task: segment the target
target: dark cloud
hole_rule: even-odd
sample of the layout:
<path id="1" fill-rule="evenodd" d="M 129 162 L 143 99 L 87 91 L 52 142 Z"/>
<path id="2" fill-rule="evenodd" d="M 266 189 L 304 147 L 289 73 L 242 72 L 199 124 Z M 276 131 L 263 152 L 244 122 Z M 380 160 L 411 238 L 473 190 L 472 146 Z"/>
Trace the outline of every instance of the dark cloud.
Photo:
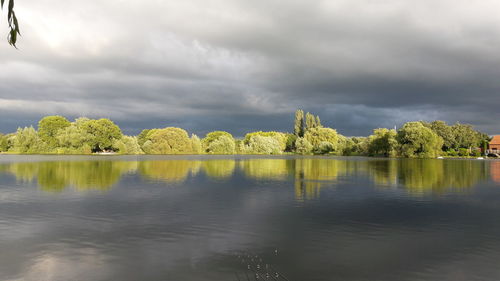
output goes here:
<path id="1" fill-rule="evenodd" d="M 136 134 L 143 128 L 166 126 L 179 126 L 200 135 L 215 129 L 226 129 L 238 136 L 253 130 L 291 130 L 294 109 L 301 108 L 320 114 L 324 124 L 337 128 L 344 135 L 368 135 L 373 128 L 398 126 L 407 121 L 440 119 L 450 122 L 471 123 L 491 134 L 500 132 L 500 83 L 498 79 L 500 75 L 500 21 L 495 13 L 500 5 L 492 1 L 471 4 L 467 1 L 380 1 L 364 0 L 306 1 L 238 1 L 216 0 L 201 4 L 197 1 L 127 1 L 119 0 L 91 2 L 68 0 L 61 8 L 60 1 L 48 0 L 43 2 L 30 0 L 18 3 L 17 7 L 23 30 L 19 52 L 5 44 L 0 44 L 0 131 L 13 131 L 18 126 L 33 124 L 44 114 L 61 114 L 72 118 L 80 116 L 113 118 L 128 134 Z M 0 32 L 7 32 L 4 24 Z"/>

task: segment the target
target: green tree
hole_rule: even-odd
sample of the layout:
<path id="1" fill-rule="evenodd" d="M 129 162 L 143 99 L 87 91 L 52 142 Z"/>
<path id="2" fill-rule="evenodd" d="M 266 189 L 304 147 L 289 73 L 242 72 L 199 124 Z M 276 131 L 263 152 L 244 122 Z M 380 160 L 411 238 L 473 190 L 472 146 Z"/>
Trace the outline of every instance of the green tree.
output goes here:
<path id="1" fill-rule="evenodd" d="M 479 147 L 481 143 L 482 138 L 481 133 L 474 130 L 472 125 L 468 124 L 463 124 L 457 123 L 452 126 L 452 129 L 455 141 L 455 149 L 464 148 L 469 149 L 469 153 L 473 147 Z"/>
<path id="2" fill-rule="evenodd" d="M 299 137 L 303 137 L 304 131 L 304 114 L 303 110 L 296 110 L 295 114 L 294 131 L 295 136 Z"/>
<path id="3" fill-rule="evenodd" d="M 150 130 L 146 137 L 147 141 L 144 143 L 143 148 L 144 152 L 151 154 L 187 154 L 192 153 L 192 144 L 187 132 L 180 128 L 172 127 L 168 127 L 163 129 L 154 129 Z"/>
<path id="4" fill-rule="evenodd" d="M 337 145 L 333 146 L 332 150 L 327 153 L 330 153 L 334 151 L 335 151 L 337 155 L 351 155 L 354 144 L 351 138 L 348 138 L 340 134 L 338 134 L 338 138 Z"/>
<path id="5" fill-rule="evenodd" d="M 392 157 L 396 156 L 397 147 L 398 143 L 396 138 L 397 132 L 392 129 L 380 128 L 374 130 L 374 134 L 369 137 L 368 153 L 373 156 L 374 155 L 382 155 L 388 157 Z"/>
<path id="6" fill-rule="evenodd" d="M 308 112 L 307 111 L 305 118 L 306 127 L 306 131 L 314 128 L 318 127 L 316 121 L 316 117 L 312 114 Z"/>
<path id="7" fill-rule="evenodd" d="M 257 136 L 266 137 L 270 137 L 274 139 L 278 142 L 280 152 L 286 151 L 285 150 L 287 146 L 287 140 L 288 138 L 286 134 L 284 133 L 273 131 L 265 132 L 259 131 L 257 132 L 247 133 L 245 136 L 244 140 L 244 144 L 248 146 L 252 137 Z"/>
<path id="8" fill-rule="evenodd" d="M 297 138 L 298 137 L 294 134 L 287 133 L 286 136 L 287 137 L 286 142 L 286 146 L 285 151 L 290 152 L 291 152 L 295 150 L 295 143 Z"/>
<path id="9" fill-rule="evenodd" d="M 210 142 L 209 143 L 206 149 L 206 152 L 212 154 L 234 154 L 235 152 L 235 142 L 234 138 L 230 135 L 222 134 L 214 140 Z"/>
<path id="10" fill-rule="evenodd" d="M 435 133 L 443 139 L 443 146 L 442 150 L 447 151 L 453 148 L 456 148 L 456 138 L 451 126 L 449 126 L 446 122 L 439 120 L 437 120 L 430 123 L 423 122 L 424 126 L 431 128 Z"/>
<path id="11" fill-rule="evenodd" d="M 397 133 L 397 139 L 400 146 L 400 152 L 403 157 L 435 157 L 440 155 L 443 142 L 442 138 L 440 137 L 429 128 L 425 127 L 421 122 L 407 122 Z"/>
<path id="12" fill-rule="evenodd" d="M 81 119 L 80 122 L 73 123 L 69 126 L 59 130 L 56 136 L 58 143 L 57 153 L 64 154 L 89 154 L 93 151 L 89 143 L 92 137 L 82 126 Z"/>
<path id="13" fill-rule="evenodd" d="M 313 148 L 312 144 L 304 137 L 298 137 L 295 143 L 296 152 L 302 154 L 307 154 L 311 152 Z"/>
<path id="14" fill-rule="evenodd" d="M 212 151 L 210 147 L 211 147 L 212 143 L 218 140 L 222 137 L 228 137 L 223 141 L 221 141 L 216 144 L 218 145 L 212 146 L 212 149 L 215 148 L 218 150 L 220 150 L 219 146 L 225 143 L 228 139 L 235 143 L 235 141 L 233 137 L 230 133 L 223 131 L 215 131 L 208 133 L 202 140 L 202 147 L 205 153 L 215 153 L 217 152 Z M 230 153 L 234 153 L 235 149 L 233 149 L 233 152 L 228 152 L 230 151 L 230 147 L 231 145 L 227 146 L 228 150 L 222 153 L 225 154 Z M 233 144 L 233 147 L 235 147 L 235 144 Z"/>
<path id="15" fill-rule="evenodd" d="M 335 129 L 324 127 L 316 127 L 314 128 L 308 129 L 304 135 L 304 138 L 312 145 L 314 150 L 318 150 L 320 142 L 327 142 L 331 143 L 334 147 L 334 150 L 338 149 L 337 148 L 338 140 L 339 138 L 337 133 Z"/>
<path id="16" fill-rule="evenodd" d="M 38 133 L 41 139 L 46 142 L 49 148 L 56 148 L 58 144 L 57 135 L 59 131 L 71 125 L 71 122 L 64 117 L 60 116 L 46 116 L 39 121 L 38 126 Z"/>
<path id="17" fill-rule="evenodd" d="M 140 134 L 137 136 L 138 142 L 138 144 L 142 147 L 147 140 L 148 140 L 147 137 L 148 133 L 152 130 L 150 129 L 145 129 L 143 130 L 142 130 Z"/>
<path id="18" fill-rule="evenodd" d="M 338 149 L 341 155 L 349 156 L 354 155 L 358 155 L 362 154 L 359 151 L 358 144 L 355 140 L 359 139 L 355 137 L 347 137 L 340 135 L 339 136 L 339 142 Z"/>
<path id="19" fill-rule="evenodd" d="M 254 135 L 250 137 L 247 145 L 245 146 L 245 150 L 247 153 L 258 154 L 279 154 L 283 152 L 282 146 L 279 141 L 275 138 L 271 136 Z"/>
<path id="20" fill-rule="evenodd" d="M 14 138 L 13 144 L 12 151 L 18 153 L 42 153 L 46 152 L 46 147 L 42 140 L 39 137 L 35 129 L 31 125 L 30 127 L 18 128 Z"/>
<path id="21" fill-rule="evenodd" d="M 8 150 L 8 143 L 7 136 L 4 135 L 0 133 L 0 152 L 4 152 Z"/>
<path id="22" fill-rule="evenodd" d="M 91 147 L 94 152 L 102 151 L 111 149 L 114 142 L 122 137 L 122 133 L 120 128 L 114 123 L 111 120 L 104 118 L 96 120 L 81 120 L 82 124 L 81 125 L 82 129 L 86 131 L 90 136 L 88 143 Z"/>
<path id="23" fill-rule="evenodd" d="M 191 140 L 192 152 L 195 154 L 201 154 L 202 152 L 202 146 L 200 138 L 197 135 L 193 134 L 191 136 Z"/>
<path id="24" fill-rule="evenodd" d="M 321 121 L 319 116 L 316 116 L 316 126 L 318 127 L 322 127 Z"/>
<path id="25" fill-rule="evenodd" d="M 125 136 L 124 134 L 120 140 L 116 140 L 112 147 L 116 148 L 118 150 L 117 152 L 121 154 L 127 154 L 132 155 L 139 154 L 143 154 L 143 152 L 137 141 L 137 137 L 131 136 Z"/>
<path id="26" fill-rule="evenodd" d="M 335 149 L 334 145 L 331 143 L 327 141 L 321 141 L 318 146 L 314 149 L 314 153 L 319 154 L 327 154 L 333 152 Z"/>

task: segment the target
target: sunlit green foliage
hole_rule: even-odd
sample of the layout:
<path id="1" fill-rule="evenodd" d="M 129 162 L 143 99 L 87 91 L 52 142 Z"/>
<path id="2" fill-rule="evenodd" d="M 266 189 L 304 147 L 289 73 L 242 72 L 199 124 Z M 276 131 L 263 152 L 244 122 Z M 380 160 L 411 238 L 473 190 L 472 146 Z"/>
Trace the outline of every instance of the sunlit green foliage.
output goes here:
<path id="1" fill-rule="evenodd" d="M 145 129 L 137 136 L 123 136 L 120 128 L 109 119 L 99 119 L 79 118 L 72 122 L 61 116 L 48 116 L 41 119 L 38 124 L 38 131 L 31 127 L 21 128 L 15 133 L 0 136 L 0 152 L 23 153 L 89 154 L 103 152 L 114 152 L 122 154 L 198 154 L 202 153 L 219 154 L 247 153 L 252 154 L 277 154 L 287 152 L 293 152 L 301 154 L 359 155 L 417 157 L 434 157 L 441 154 L 451 156 L 479 156 L 482 148 L 486 147 L 489 141 L 489 136 L 475 130 L 471 125 L 458 123 L 450 127 L 444 121 L 422 122 L 410 122 L 398 131 L 381 128 L 374 130 L 373 136 L 365 137 L 344 137 L 332 128 L 322 127 L 319 117 L 308 112 L 304 115 L 302 109 L 295 112 L 294 133 L 272 131 L 266 132 L 261 131 L 248 133 L 242 140 L 235 140 L 230 133 L 223 131 L 216 131 L 209 133 L 202 140 L 193 134 L 190 138 L 186 131 L 180 128 L 170 127 L 162 129 Z"/>
<path id="2" fill-rule="evenodd" d="M 472 125 L 468 124 L 463 124 L 457 123 L 452 126 L 452 130 L 455 141 L 455 145 L 454 148 L 466 148 L 470 150 L 473 147 L 479 147 L 483 138 L 482 134 L 478 132 L 473 129 Z"/>
<path id="3" fill-rule="evenodd" d="M 146 153 L 151 154 L 187 154 L 192 153 L 192 144 L 187 132 L 180 128 L 172 127 L 168 127 L 163 129 L 153 129 L 148 132 L 146 138 L 147 140 L 144 144 L 142 148 Z"/>
<path id="4" fill-rule="evenodd" d="M 254 132 L 246 134 L 244 140 L 245 145 L 250 147 L 250 150 L 252 150 L 251 145 L 251 139 L 256 136 L 273 138 L 278 144 L 278 151 L 281 152 L 285 151 L 287 147 L 287 142 L 288 138 L 286 134 L 284 133 L 273 131 L 267 132 L 257 131 L 259 132 Z M 253 151 L 256 153 L 260 153 L 261 152 Z M 258 141 L 262 143 L 262 139 Z M 254 143 L 255 145 L 255 140 Z"/>
<path id="5" fill-rule="evenodd" d="M 59 143 L 57 137 L 59 131 L 70 126 L 71 122 L 64 117 L 60 116 L 46 116 L 39 121 L 38 126 L 38 134 L 41 140 L 45 142 L 48 146 L 48 147 L 52 149 L 57 147 Z"/>
<path id="6" fill-rule="evenodd" d="M 450 150 L 448 149 L 456 148 L 456 143 L 455 134 L 453 131 L 452 126 L 449 126 L 446 122 L 439 120 L 437 120 L 429 123 L 425 122 L 422 122 L 423 125 L 431 129 L 439 136 L 443 139 L 443 145 L 442 150 L 445 151 Z"/>
<path id="7" fill-rule="evenodd" d="M 368 138 L 368 153 L 373 156 L 377 155 L 381 155 L 389 157 L 393 157 L 396 156 L 397 150 L 398 142 L 396 138 L 397 132 L 392 129 L 380 128 L 374 130 L 374 134 Z"/>
<path id="8" fill-rule="evenodd" d="M 0 152 L 4 152 L 8 150 L 8 143 L 7 136 L 4 135 L 0 133 Z"/>
<path id="9" fill-rule="evenodd" d="M 304 114 L 303 110 L 296 110 L 295 114 L 294 129 L 294 133 L 296 137 L 303 137 L 304 131 Z"/>
<path id="10" fill-rule="evenodd" d="M 459 154 L 462 156 L 467 156 L 470 154 L 476 154 L 473 148 L 483 147 L 489 141 L 489 136 L 474 129 L 472 125 L 457 123 L 451 126 L 450 126 L 443 121 L 434 121 L 430 123 L 422 122 L 425 126 L 430 128 L 443 139 L 443 145 L 442 150 L 446 152 L 449 155 L 454 155 Z M 461 148 L 466 148 L 468 152 L 460 152 Z"/>
<path id="11" fill-rule="evenodd" d="M 442 138 L 440 137 L 430 129 L 426 127 L 420 122 L 408 122 L 397 132 L 397 139 L 400 145 L 400 152 L 403 157 L 435 157 L 441 154 L 443 142 Z"/>
<path id="12" fill-rule="evenodd" d="M 298 137 L 295 143 L 296 152 L 300 154 L 307 154 L 312 152 L 313 148 L 312 144 L 304 137 Z"/>
<path id="13" fill-rule="evenodd" d="M 47 151 L 47 147 L 45 143 L 40 139 L 35 129 L 31 125 L 30 127 L 18 128 L 17 132 L 13 138 L 13 145 L 10 151 L 17 153 L 42 153 Z"/>
<path id="14" fill-rule="evenodd" d="M 343 150 L 343 155 L 368 155 L 368 152 L 369 138 L 365 137 L 348 137 L 350 138 L 346 138 L 346 139 Z"/>
<path id="15" fill-rule="evenodd" d="M 207 149 L 206 147 L 206 152 L 212 154 L 234 154 L 236 150 L 234 137 L 233 139 L 231 135 L 231 137 L 227 135 L 221 135 L 213 141 L 209 143 Z"/>
<path id="16" fill-rule="evenodd" d="M 330 128 L 322 127 L 313 127 L 315 128 L 308 129 L 304 135 L 304 138 L 312 145 L 314 150 L 319 150 L 319 147 L 320 143 L 324 142 L 328 142 L 333 145 L 333 149 L 332 151 L 337 149 L 338 139 L 338 135 L 336 131 L 336 130 Z"/>
<path id="17" fill-rule="evenodd" d="M 368 155 L 368 137 L 346 137 L 338 133 L 338 142 L 336 148 L 334 152 L 335 155 L 353 156 L 360 155 Z"/>
<path id="18" fill-rule="evenodd" d="M 230 133 L 223 131 L 215 131 L 208 133 L 202 140 L 202 147 L 205 149 L 209 146 L 211 142 L 215 141 L 217 139 L 222 136 L 227 136 L 231 138 L 233 138 L 233 137 Z"/>
<path id="19" fill-rule="evenodd" d="M 297 137 L 295 134 L 291 134 L 289 133 L 287 134 L 286 135 L 287 139 L 286 140 L 286 146 L 285 151 L 290 152 L 294 151 L 295 149 L 295 144 Z"/>
<path id="20" fill-rule="evenodd" d="M 252 135 L 247 142 L 245 139 L 245 142 L 249 143 L 245 145 L 245 152 L 252 154 L 279 154 L 283 152 L 282 146 L 276 138 L 269 136 L 256 135 Z"/>
<path id="21" fill-rule="evenodd" d="M 191 136 L 191 141 L 192 153 L 197 154 L 201 154 L 202 152 L 202 146 L 200 138 L 197 135 L 193 134 Z"/>
<path id="22" fill-rule="evenodd" d="M 354 143 L 352 139 L 339 134 L 338 136 L 337 151 L 337 155 L 343 155 L 348 156 L 353 154 Z"/>
<path id="23" fill-rule="evenodd" d="M 137 136 L 138 144 L 142 147 L 147 140 L 148 140 L 147 137 L 148 133 L 152 130 L 150 129 L 146 129 L 142 130 L 140 134 Z"/>
<path id="24" fill-rule="evenodd" d="M 82 124 L 78 125 L 91 137 L 87 142 L 89 144 L 93 151 L 100 151 L 111 150 L 114 142 L 118 140 L 122 137 L 122 133 L 119 127 L 110 120 L 105 118 L 95 120 L 81 120 Z"/>
<path id="25" fill-rule="evenodd" d="M 56 137 L 58 141 L 58 147 L 56 152 L 62 154 L 89 154 L 92 152 L 92 148 L 89 143 L 89 142 L 92 137 L 86 130 L 82 128 L 82 122 L 75 122 L 69 126 L 59 131 Z"/>
<path id="26" fill-rule="evenodd" d="M 458 151 L 458 156 L 469 156 L 469 150 L 465 148 L 459 148 Z"/>
<path id="27" fill-rule="evenodd" d="M 143 152 L 137 141 L 137 137 L 131 136 L 127 136 L 123 135 L 121 139 L 116 141 L 113 145 L 114 148 L 118 150 L 116 151 L 121 154 L 143 154 Z"/>
<path id="28" fill-rule="evenodd" d="M 321 127 L 321 124 L 319 116 L 315 116 L 312 114 L 308 112 L 307 111 L 305 118 L 306 131 L 314 128 Z"/>
<path id="29" fill-rule="evenodd" d="M 233 137 L 230 133 L 223 131 L 215 131 L 207 134 L 205 138 L 202 139 L 202 147 L 204 152 L 212 154 L 234 154 L 236 150 L 236 146 L 235 141 Z"/>
<path id="30" fill-rule="evenodd" d="M 333 152 L 335 149 L 333 144 L 327 141 L 323 141 L 319 143 L 319 145 L 315 148 L 314 149 L 314 153 L 319 154 L 327 154 Z"/>

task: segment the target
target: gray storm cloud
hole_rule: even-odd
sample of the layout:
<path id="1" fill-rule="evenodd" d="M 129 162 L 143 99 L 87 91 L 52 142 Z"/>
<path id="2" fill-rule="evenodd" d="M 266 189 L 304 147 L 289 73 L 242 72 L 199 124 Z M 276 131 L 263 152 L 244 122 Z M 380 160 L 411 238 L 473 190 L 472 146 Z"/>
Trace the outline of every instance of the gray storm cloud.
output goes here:
<path id="1" fill-rule="evenodd" d="M 398 126 L 407 121 L 440 119 L 453 123 L 457 121 L 472 123 L 489 134 L 500 133 L 500 81 L 500 20 L 497 15 L 500 4 L 495 1 L 472 2 L 451 0 L 417 1 L 333 0 L 329 1 L 238 1 L 232 0 L 192 1 L 130 1 L 120 0 L 98 1 L 41 1 L 28 0 L 15 2 L 23 36 L 18 43 L 20 50 L 15 50 L 6 43 L 0 44 L 0 131 L 13 131 L 18 126 L 34 124 L 42 115 L 59 114 L 72 118 L 80 116 L 113 118 L 128 134 L 138 133 L 140 129 L 163 126 L 180 126 L 200 135 L 215 129 L 225 129 L 239 136 L 251 130 L 291 130 L 294 109 L 301 108 L 319 113 L 325 124 L 336 128 L 345 135 L 367 135 L 373 128 Z M 7 34 L 5 22 L 0 32 Z"/>

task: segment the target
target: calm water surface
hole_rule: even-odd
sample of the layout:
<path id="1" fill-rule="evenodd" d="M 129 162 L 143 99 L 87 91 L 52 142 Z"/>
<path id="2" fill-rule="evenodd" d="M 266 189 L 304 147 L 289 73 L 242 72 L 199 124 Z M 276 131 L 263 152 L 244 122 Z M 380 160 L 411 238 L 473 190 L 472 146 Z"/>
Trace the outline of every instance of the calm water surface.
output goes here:
<path id="1" fill-rule="evenodd" d="M 358 158 L 181 156 L 177 157 L 94 157 L 18 156 L 0 155 L 0 280 L 66 281 L 71 280 L 191 280 L 248 280 L 279 280 L 302 281 L 325 280 L 468 280 L 500 280 L 500 161 L 458 160 L 418 160 Z"/>

